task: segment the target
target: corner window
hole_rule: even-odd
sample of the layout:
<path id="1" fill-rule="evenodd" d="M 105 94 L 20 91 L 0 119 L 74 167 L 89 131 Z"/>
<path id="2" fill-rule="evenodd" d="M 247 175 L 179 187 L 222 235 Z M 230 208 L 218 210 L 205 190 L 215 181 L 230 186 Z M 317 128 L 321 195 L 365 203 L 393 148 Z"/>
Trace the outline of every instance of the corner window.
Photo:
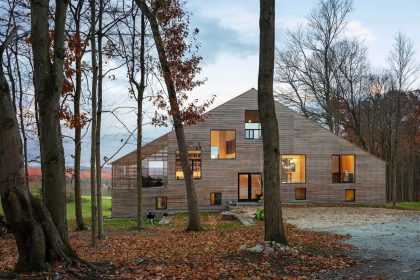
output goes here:
<path id="1" fill-rule="evenodd" d="M 355 191 L 355 189 L 346 189 L 345 192 L 345 201 L 348 202 L 354 202 L 356 199 L 355 194 L 356 196 Z"/>
<path id="2" fill-rule="evenodd" d="M 156 197 L 156 209 L 167 209 L 167 197 Z"/>
<path id="3" fill-rule="evenodd" d="M 188 151 L 189 163 L 191 169 L 193 174 L 193 178 L 196 179 L 201 179 L 201 151 L 202 150 L 198 149 L 196 150 Z M 176 180 L 180 180 L 184 179 L 184 174 L 183 174 L 179 151 L 176 151 Z"/>
<path id="4" fill-rule="evenodd" d="M 306 200 L 306 188 L 295 188 L 295 200 Z"/>
<path id="5" fill-rule="evenodd" d="M 306 183 L 306 155 L 282 155 L 281 157 L 282 179 L 282 183 Z"/>
<path id="6" fill-rule="evenodd" d="M 210 193 L 210 205 L 222 205 L 222 193 L 220 192 L 214 192 Z"/>
<path id="7" fill-rule="evenodd" d="M 236 159 L 236 130 L 211 130 L 211 159 Z"/>
<path id="8" fill-rule="evenodd" d="M 245 139 L 261 139 L 262 136 L 261 131 L 261 126 L 259 112 L 256 110 L 246 110 L 245 113 Z"/>
<path id="9" fill-rule="evenodd" d="M 333 155 L 332 158 L 332 183 L 354 183 L 355 181 L 355 156 L 353 155 Z"/>

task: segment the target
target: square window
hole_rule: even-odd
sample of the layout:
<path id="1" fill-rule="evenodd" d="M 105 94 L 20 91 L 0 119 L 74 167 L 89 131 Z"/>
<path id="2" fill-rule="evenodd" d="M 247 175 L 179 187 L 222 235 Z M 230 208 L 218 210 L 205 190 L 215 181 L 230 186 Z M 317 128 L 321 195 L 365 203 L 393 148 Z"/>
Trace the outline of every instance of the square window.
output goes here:
<path id="1" fill-rule="evenodd" d="M 211 130 L 211 159 L 236 159 L 236 130 Z"/>
<path id="2" fill-rule="evenodd" d="M 198 150 L 189 150 L 188 152 L 189 160 L 189 164 L 192 170 L 193 175 L 193 179 L 201 179 L 201 149 L 196 149 Z M 176 153 L 176 170 L 175 172 L 176 176 L 176 180 L 180 180 L 184 179 L 184 175 L 182 169 L 179 152 L 177 150 Z"/>
<path id="3" fill-rule="evenodd" d="M 156 197 L 156 209 L 167 209 L 167 197 Z"/>
<path id="4" fill-rule="evenodd" d="M 306 200 L 306 188 L 295 188 L 295 200 Z"/>
<path id="5" fill-rule="evenodd" d="M 222 193 L 220 192 L 214 192 L 210 193 L 210 205 L 222 205 Z"/>
<path id="6" fill-rule="evenodd" d="M 282 179 L 281 183 L 306 183 L 306 155 L 282 155 L 281 157 Z"/>
<path id="7" fill-rule="evenodd" d="M 354 202 L 356 200 L 355 197 L 355 189 L 346 189 L 345 192 L 345 201 L 348 202 Z"/>

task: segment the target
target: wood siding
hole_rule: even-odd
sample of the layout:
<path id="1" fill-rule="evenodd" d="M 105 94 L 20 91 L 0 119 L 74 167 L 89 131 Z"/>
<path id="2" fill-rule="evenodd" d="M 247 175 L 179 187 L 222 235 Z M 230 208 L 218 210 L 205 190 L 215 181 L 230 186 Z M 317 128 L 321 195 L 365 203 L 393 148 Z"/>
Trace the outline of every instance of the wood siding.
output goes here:
<path id="1" fill-rule="evenodd" d="M 281 184 L 281 199 L 283 203 L 345 203 L 345 189 L 356 189 L 356 197 L 355 204 L 385 204 L 385 162 L 340 137 L 333 134 L 312 121 L 307 119 L 281 104 L 276 104 L 277 117 L 279 126 L 280 146 L 280 152 L 287 155 L 302 154 L 306 155 L 306 183 L 300 184 Z M 200 145 L 202 153 L 202 171 L 201 178 L 195 181 L 198 202 L 200 209 L 220 209 L 222 206 L 210 206 L 210 192 L 221 192 L 223 206 L 227 205 L 231 200 L 238 201 L 238 173 L 251 173 L 262 172 L 262 140 L 250 139 L 245 139 L 244 115 L 246 110 L 257 110 L 257 92 L 254 88 L 223 104 L 209 112 L 209 118 L 197 125 L 184 128 L 187 142 L 192 145 Z M 174 132 L 170 132 L 164 137 L 168 147 L 168 182 L 164 188 L 144 188 L 144 211 L 155 210 L 155 196 L 165 196 L 169 199 L 167 212 L 180 211 L 186 210 L 186 194 L 184 181 L 175 179 L 175 159 L 177 144 Z M 210 159 L 210 130 L 236 130 L 236 159 Z M 332 183 L 332 154 L 350 154 L 355 155 L 355 183 Z M 116 217 L 124 217 L 135 216 L 136 210 L 136 189 L 119 190 L 113 189 L 112 213 Z M 306 188 L 306 200 L 295 200 L 295 188 Z"/>

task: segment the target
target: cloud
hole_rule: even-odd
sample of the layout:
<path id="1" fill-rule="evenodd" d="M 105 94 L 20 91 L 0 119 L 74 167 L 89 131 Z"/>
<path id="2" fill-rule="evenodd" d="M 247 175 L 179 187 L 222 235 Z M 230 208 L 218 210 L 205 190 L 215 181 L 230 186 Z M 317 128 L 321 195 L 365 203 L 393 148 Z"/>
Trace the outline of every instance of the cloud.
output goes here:
<path id="1" fill-rule="evenodd" d="M 350 37 L 354 37 L 356 38 L 370 43 L 376 41 L 378 38 L 374 31 L 367 26 L 367 25 L 362 22 L 358 21 L 349 21 L 344 31 L 345 36 Z"/>

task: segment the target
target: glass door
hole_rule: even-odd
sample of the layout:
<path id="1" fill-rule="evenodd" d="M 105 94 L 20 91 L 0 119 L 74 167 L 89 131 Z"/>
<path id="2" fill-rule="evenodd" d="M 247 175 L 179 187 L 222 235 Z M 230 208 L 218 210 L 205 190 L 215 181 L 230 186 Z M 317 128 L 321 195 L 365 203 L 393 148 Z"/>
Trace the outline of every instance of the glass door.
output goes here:
<path id="1" fill-rule="evenodd" d="M 262 180 L 261 173 L 239 173 L 238 176 L 238 200 L 241 201 L 255 201 L 259 200 L 262 194 Z"/>

